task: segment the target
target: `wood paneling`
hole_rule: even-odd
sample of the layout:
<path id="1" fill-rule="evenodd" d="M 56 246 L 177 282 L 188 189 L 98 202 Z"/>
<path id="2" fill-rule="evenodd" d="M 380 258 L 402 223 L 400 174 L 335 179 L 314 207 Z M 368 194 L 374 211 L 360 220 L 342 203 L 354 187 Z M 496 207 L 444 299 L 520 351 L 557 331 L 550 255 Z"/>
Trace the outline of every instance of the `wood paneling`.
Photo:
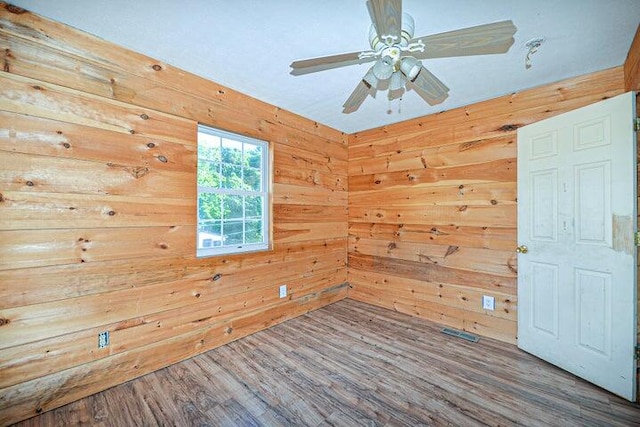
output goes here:
<path id="1" fill-rule="evenodd" d="M 344 254 L 339 254 L 346 249 L 342 238 L 331 240 L 315 240 L 278 244 L 279 250 L 256 253 L 244 256 L 231 256 L 218 258 L 213 263 L 177 255 L 162 258 L 154 255 L 142 253 L 140 257 L 130 261 L 128 257 L 111 261 L 77 263 L 37 268 L 27 268 L 11 270 L 0 270 L 0 309 L 36 304 L 43 301 L 54 301 L 133 288 L 141 288 L 161 282 L 167 283 L 185 279 L 197 280 L 214 287 L 219 293 L 221 288 L 239 291 L 235 278 L 238 272 L 247 269 L 266 268 L 288 261 L 298 261 L 309 257 L 309 264 L 316 264 L 319 257 L 334 254 L 337 267 L 345 264 Z M 184 251 L 192 251 L 189 247 Z"/>
<path id="2" fill-rule="evenodd" d="M 625 88 L 628 92 L 629 90 L 640 91 L 640 25 L 639 25 L 632 43 L 629 50 L 624 66 L 625 82 Z"/>
<path id="3" fill-rule="evenodd" d="M 159 199 L 130 196 L 104 196 L 40 192 L 36 191 L 7 191 L 2 193 L 0 226 L 0 230 L 66 229 L 72 226 L 76 228 L 127 227 L 134 226 L 195 225 L 196 200 L 182 198 L 182 193 L 174 195 L 181 198 L 163 198 Z M 26 182 L 25 190 L 37 186 Z M 184 191 L 189 193 L 193 191 L 189 188 Z"/>
<path id="4" fill-rule="evenodd" d="M 3 155 L 10 153 L 32 154 L 34 160 L 44 155 L 49 160 L 59 161 L 66 159 L 94 162 L 113 168 L 127 169 L 133 178 L 141 178 L 151 173 L 178 172 L 189 172 L 196 163 L 196 147 L 191 140 L 186 145 L 153 138 L 146 138 L 139 135 L 126 135 L 116 132 L 30 116 L 0 111 L 0 121 L 8 126 L 0 128 L 0 151 Z M 130 180 L 128 186 L 136 185 Z M 110 160 L 105 165 L 105 159 Z"/>
<path id="5" fill-rule="evenodd" d="M 510 345 L 488 338 L 472 343 L 440 333 L 440 325 L 350 300 L 342 301 L 98 394 L 28 420 L 16 427 L 74 425 L 132 426 L 141 424 L 191 426 L 250 426 L 263 427 L 318 426 L 522 426 L 594 426 L 627 427 L 639 424 L 640 406 L 626 401 Z"/>
<path id="6" fill-rule="evenodd" d="M 516 342 L 516 288 L 517 266 L 515 254 L 517 218 L 516 207 L 516 128 L 622 93 L 624 89 L 624 75 L 622 66 L 433 115 L 349 135 L 349 297 L 509 342 Z M 496 311 L 484 311 L 481 304 L 482 294 L 496 297 Z"/>
<path id="7" fill-rule="evenodd" d="M 0 425 L 11 423 L 121 383 L 346 297 L 347 291 L 347 199 L 348 153 L 344 134 L 77 30 L 0 3 L 0 48 L 3 65 L 0 75 L 0 318 Z M 273 152 L 273 249 L 265 252 L 196 259 L 196 139 L 198 122 L 270 141 Z M 112 343 L 105 349 L 97 349 L 97 333 L 109 330 Z M 279 284 L 288 284 L 288 298 L 278 298 Z"/>

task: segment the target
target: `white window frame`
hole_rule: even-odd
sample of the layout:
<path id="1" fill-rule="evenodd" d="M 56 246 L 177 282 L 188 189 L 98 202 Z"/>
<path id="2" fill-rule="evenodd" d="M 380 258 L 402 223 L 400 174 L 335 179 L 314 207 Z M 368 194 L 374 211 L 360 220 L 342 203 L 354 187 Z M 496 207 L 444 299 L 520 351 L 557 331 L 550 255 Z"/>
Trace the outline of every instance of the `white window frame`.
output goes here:
<path id="1" fill-rule="evenodd" d="M 244 157 L 244 144 L 256 145 L 262 147 L 261 170 L 261 183 L 259 191 L 211 187 L 197 184 L 197 207 L 196 242 L 197 258 L 205 257 L 261 251 L 270 249 L 270 232 L 271 228 L 270 211 L 270 161 L 271 155 L 269 142 L 199 124 L 198 129 L 198 144 L 200 144 L 200 134 L 202 133 L 242 143 Z M 207 193 L 262 197 L 262 231 L 263 241 L 258 243 L 249 243 L 225 245 L 224 240 L 220 246 L 200 247 L 200 227 L 201 221 L 199 200 L 202 193 Z M 243 211 L 243 236 L 246 217 Z"/>

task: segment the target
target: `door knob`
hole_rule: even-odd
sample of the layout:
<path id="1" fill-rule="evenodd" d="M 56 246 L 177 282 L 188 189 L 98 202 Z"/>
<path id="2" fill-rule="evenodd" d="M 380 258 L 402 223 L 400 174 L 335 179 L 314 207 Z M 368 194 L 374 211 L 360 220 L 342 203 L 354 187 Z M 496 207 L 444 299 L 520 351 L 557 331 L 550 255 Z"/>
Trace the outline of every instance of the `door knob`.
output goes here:
<path id="1" fill-rule="evenodd" d="M 516 252 L 519 253 L 525 254 L 529 251 L 528 250 L 527 246 L 523 245 L 516 247 Z"/>

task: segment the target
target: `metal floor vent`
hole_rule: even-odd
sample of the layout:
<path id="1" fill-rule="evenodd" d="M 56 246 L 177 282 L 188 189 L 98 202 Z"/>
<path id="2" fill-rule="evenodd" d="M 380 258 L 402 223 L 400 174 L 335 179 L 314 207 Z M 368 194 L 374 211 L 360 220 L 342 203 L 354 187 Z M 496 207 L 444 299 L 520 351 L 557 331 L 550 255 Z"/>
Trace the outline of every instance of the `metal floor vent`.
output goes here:
<path id="1" fill-rule="evenodd" d="M 479 341 L 480 339 L 478 336 L 467 332 L 445 327 L 446 328 L 443 328 L 441 332 L 445 334 L 457 337 L 475 343 Z"/>

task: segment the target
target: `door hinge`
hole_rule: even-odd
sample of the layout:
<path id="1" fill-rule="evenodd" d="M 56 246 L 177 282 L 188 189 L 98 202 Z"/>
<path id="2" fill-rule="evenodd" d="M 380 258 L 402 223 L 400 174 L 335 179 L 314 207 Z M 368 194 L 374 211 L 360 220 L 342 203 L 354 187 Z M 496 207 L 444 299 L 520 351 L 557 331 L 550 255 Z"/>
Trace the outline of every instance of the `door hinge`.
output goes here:
<path id="1" fill-rule="evenodd" d="M 634 123 L 634 129 L 636 132 L 640 132 L 640 118 L 635 118 Z"/>
<path id="2" fill-rule="evenodd" d="M 634 235 L 634 243 L 636 246 L 640 246 L 640 232 L 635 232 Z"/>
<path id="3" fill-rule="evenodd" d="M 640 345 L 637 345 L 635 348 L 635 359 L 640 359 Z"/>

